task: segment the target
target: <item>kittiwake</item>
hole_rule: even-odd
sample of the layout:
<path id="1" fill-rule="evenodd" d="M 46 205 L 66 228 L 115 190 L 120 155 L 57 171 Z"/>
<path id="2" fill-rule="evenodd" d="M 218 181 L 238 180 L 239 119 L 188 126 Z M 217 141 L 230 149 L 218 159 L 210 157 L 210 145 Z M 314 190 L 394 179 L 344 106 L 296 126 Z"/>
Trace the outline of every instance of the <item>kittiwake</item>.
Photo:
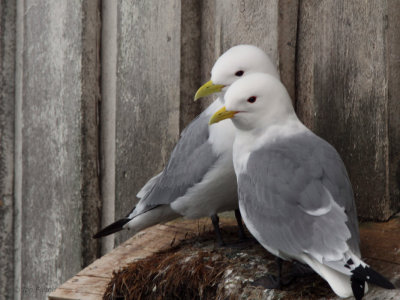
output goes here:
<path id="1" fill-rule="evenodd" d="M 239 208 L 246 226 L 253 235 L 267 250 L 281 259 L 288 260 L 294 259 L 306 264 L 327 281 L 335 293 L 341 297 L 349 297 L 354 295 L 356 299 L 361 299 L 367 290 L 366 282 L 390 289 L 394 288 L 393 284 L 362 261 L 359 246 L 359 231 L 355 204 L 351 184 L 344 165 L 337 151 L 327 142 L 316 135 L 300 122 L 296 115 L 290 98 L 283 84 L 272 76 L 265 74 L 251 74 L 233 83 L 225 95 L 225 106 L 213 115 L 210 120 L 210 125 L 230 117 L 236 129 L 236 134 L 233 149 L 233 161 L 238 183 Z M 280 287 L 280 281 L 278 277 L 275 287 Z"/>
<path id="2" fill-rule="evenodd" d="M 208 121 L 213 112 L 223 106 L 223 95 L 228 86 L 239 78 L 255 72 L 267 73 L 279 79 L 279 74 L 268 56 L 259 48 L 249 45 L 238 45 L 225 52 L 216 62 L 211 72 L 211 80 L 200 88 L 196 94 L 196 99 L 221 91 L 221 96 L 216 100 L 184 129 L 179 140 L 172 153 L 168 163 L 164 170 L 149 181 L 137 195 L 141 199 L 136 206 L 126 217 L 115 222 L 94 235 L 96 239 L 124 229 L 132 229 L 134 234 L 153 225 L 166 222 L 182 216 L 190 219 L 204 217 L 211 217 L 219 244 L 223 244 L 218 225 L 218 213 L 234 209 L 242 237 L 244 233 L 238 205 L 236 178 L 233 167 L 232 158 L 232 148 L 234 137 L 234 128 L 231 122 L 225 122 L 212 127 L 208 127 Z"/>

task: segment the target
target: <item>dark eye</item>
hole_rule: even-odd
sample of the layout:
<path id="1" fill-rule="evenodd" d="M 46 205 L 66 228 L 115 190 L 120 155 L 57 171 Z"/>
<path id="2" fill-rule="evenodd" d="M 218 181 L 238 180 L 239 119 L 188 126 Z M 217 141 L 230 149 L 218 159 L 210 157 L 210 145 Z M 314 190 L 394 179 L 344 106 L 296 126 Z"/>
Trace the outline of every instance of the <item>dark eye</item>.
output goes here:
<path id="1" fill-rule="evenodd" d="M 247 102 L 251 103 L 255 103 L 256 102 L 256 98 L 257 97 L 253 96 L 249 98 L 248 97 Z"/>
<path id="2" fill-rule="evenodd" d="M 237 71 L 235 74 L 235 76 L 238 76 L 239 77 L 243 75 L 244 73 L 244 71 L 240 70 L 241 71 Z"/>

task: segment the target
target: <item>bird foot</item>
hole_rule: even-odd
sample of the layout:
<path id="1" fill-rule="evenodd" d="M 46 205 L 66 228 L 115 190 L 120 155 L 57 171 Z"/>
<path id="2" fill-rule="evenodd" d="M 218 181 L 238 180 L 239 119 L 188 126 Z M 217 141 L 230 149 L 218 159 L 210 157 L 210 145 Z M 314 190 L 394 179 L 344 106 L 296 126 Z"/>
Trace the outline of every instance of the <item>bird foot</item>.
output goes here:
<path id="1" fill-rule="evenodd" d="M 290 285 L 296 277 L 291 275 L 279 278 L 280 277 L 271 274 L 267 274 L 266 276 L 261 277 L 253 282 L 251 285 L 256 286 L 261 286 L 265 288 L 266 289 L 281 289 Z"/>
<path id="2" fill-rule="evenodd" d="M 315 273 L 312 268 L 307 265 L 294 261 L 292 265 L 292 269 L 289 275 L 292 277 L 305 277 L 309 275 L 315 274 Z"/>

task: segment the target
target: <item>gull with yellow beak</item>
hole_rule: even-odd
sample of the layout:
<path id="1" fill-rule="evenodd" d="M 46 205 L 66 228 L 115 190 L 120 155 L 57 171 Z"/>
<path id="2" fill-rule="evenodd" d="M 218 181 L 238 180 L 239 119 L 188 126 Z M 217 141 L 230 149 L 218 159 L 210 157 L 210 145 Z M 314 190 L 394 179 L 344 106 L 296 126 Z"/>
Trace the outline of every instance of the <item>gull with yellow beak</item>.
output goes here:
<path id="1" fill-rule="evenodd" d="M 361 260 L 359 244 L 359 234 L 356 210 L 352 189 L 345 167 L 339 155 L 331 145 L 313 133 L 300 122 L 295 113 L 289 96 L 285 88 L 279 80 L 267 74 L 251 74 L 233 83 L 225 95 L 225 105 L 211 117 L 210 124 L 215 124 L 226 119 L 231 119 L 236 129 L 233 151 L 233 161 L 238 183 L 239 207 L 245 224 L 254 237 L 271 253 L 284 260 L 296 260 L 308 265 L 329 283 L 334 292 L 341 297 L 354 296 L 357 300 L 362 298 L 367 289 L 366 282 L 390 289 L 395 288 L 391 283 Z M 280 262 L 279 267 L 279 276 L 272 283 L 270 288 L 280 288 Z"/>
<path id="2" fill-rule="evenodd" d="M 172 153 L 169 162 L 163 171 L 148 182 L 137 195 L 141 199 L 136 206 L 127 216 L 106 227 L 93 237 L 97 238 L 108 235 L 123 229 L 130 229 L 135 233 L 153 225 L 169 221 L 182 216 L 190 219 L 204 217 L 211 217 L 219 244 L 223 244 L 219 228 L 218 213 L 234 209 L 241 234 L 243 235 L 242 221 L 238 209 L 237 189 L 236 180 L 232 160 L 232 148 L 234 137 L 234 128 L 230 121 L 212 127 L 208 127 L 208 121 L 213 112 L 223 105 L 223 94 L 228 87 L 239 78 L 255 72 L 263 72 L 279 78 L 277 70 L 267 55 L 259 48 L 249 45 L 240 45 L 227 50 L 216 62 L 211 73 L 211 80 L 200 88 L 195 96 L 196 100 L 202 97 L 216 93 L 221 93 L 220 97 L 186 127 Z"/>

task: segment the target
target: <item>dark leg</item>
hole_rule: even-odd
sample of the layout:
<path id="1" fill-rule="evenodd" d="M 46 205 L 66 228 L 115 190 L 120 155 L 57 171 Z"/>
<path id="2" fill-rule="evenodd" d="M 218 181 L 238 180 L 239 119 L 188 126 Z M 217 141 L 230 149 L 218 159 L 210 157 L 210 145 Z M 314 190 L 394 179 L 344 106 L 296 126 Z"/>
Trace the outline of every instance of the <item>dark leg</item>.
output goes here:
<path id="1" fill-rule="evenodd" d="M 303 277 L 310 274 L 315 273 L 312 269 L 307 266 L 297 262 L 294 262 L 294 266 L 291 267 L 295 270 L 287 274 L 283 279 L 282 272 L 282 259 L 276 257 L 276 261 L 278 269 L 277 276 L 269 274 L 266 276 L 260 278 L 253 282 L 252 285 L 257 286 L 262 286 L 268 289 L 280 289 L 289 285 L 298 277 Z"/>
<path id="2" fill-rule="evenodd" d="M 245 240 L 246 238 L 246 236 L 244 228 L 242 221 L 242 218 L 239 209 L 235 209 L 235 215 L 237 222 L 239 230 L 239 239 L 241 240 Z"/>
<path id="3" fill-rule="evenodd" d="M 211 216 L 212 224 L 213 224 L 216 236 L 219 246 L 225 246 L 225 244 L 222 238 L 221 231 L 220 233 L 219 221 L 219 217 L 215 214 Z"/>
<path id="4" fill-rule="evenodd" d="M 307 265 L 301 263 L 296 261 L 293 261 L 292 266 L 292 270 L 290 274 L 291 276 L 296 277 L 304 277 L 310 275 L 315 274 L 315 273 L 312 268 Z"/>
<path id="5" fill-rule="evenodd" d="M 282 284 L 281 285 L 282 273 L 282 259 L 278 257 L 277 256 L 276 261 L 278 269 L 277 283 L 277 287 L 275 288 L 280 289 Z"/>
<path id="6" fill-rule="evenodd" d="M 295 260 L 292 264 L 292 268 L 291 272 L 287 273 L 285 277 L 280 279 L 281 286 L 287 286 L 291 284 L 292 282 L 298 278 L 300 278 L 305 277 L 316 273 L 308 266 L 303 264 L 296 261 Z"/>

